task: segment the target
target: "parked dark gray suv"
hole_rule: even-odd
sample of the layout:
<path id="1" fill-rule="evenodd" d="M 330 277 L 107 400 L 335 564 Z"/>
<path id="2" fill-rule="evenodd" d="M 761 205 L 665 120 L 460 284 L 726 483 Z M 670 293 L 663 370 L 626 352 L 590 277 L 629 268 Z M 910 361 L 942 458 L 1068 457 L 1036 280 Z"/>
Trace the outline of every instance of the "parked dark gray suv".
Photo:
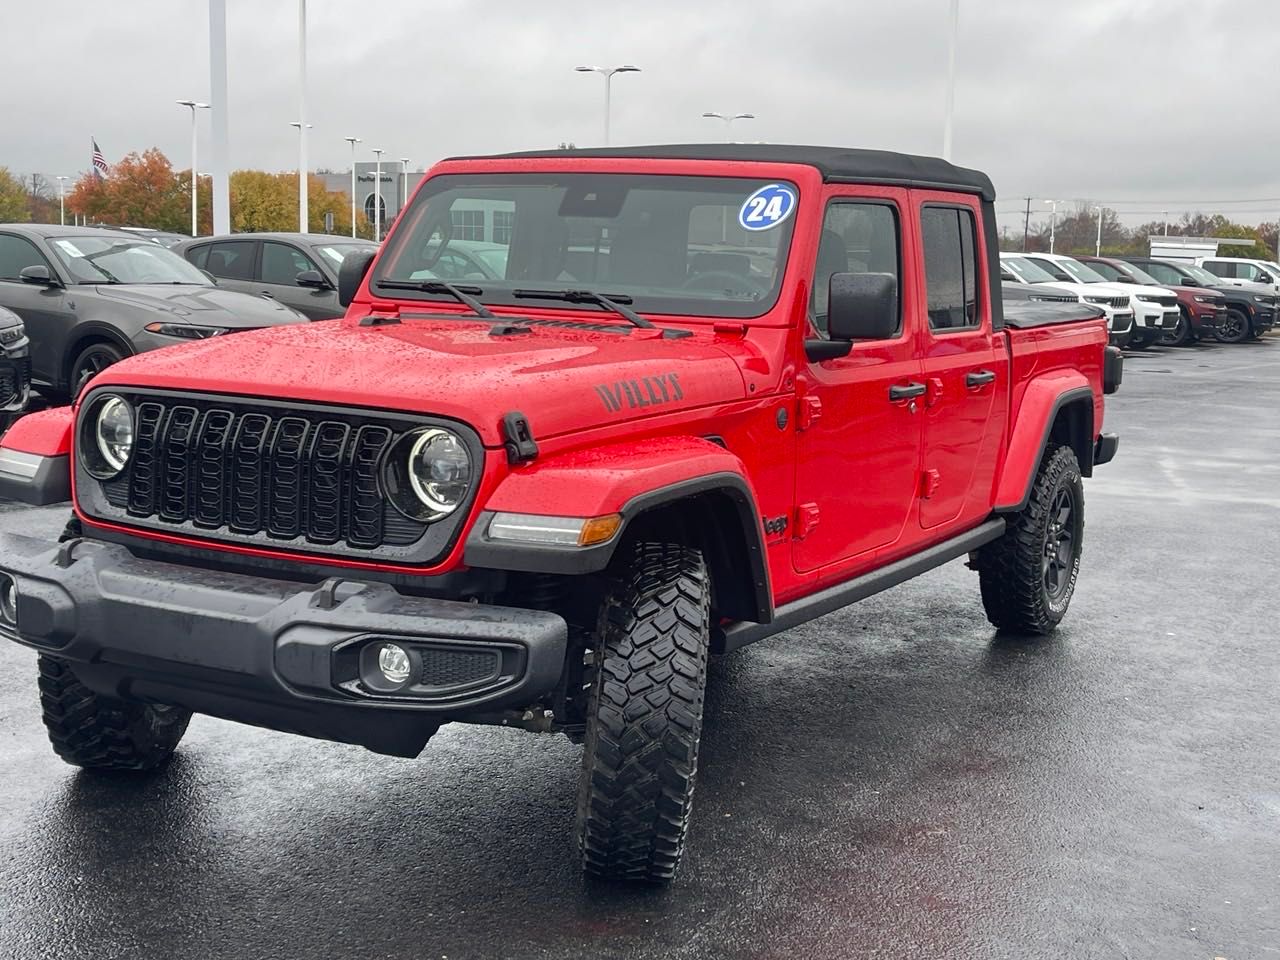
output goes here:
<path id="1" fill-rule="evenodd" d="M 346 311 L 338 302 L 336 290 L 338 269 L 347 254 L 360 251 L 376 252 L 378 246 L 370 241 L 319 234 L 273 233 L 245 233 L 188 240 L 173 248 L 194 265 L 217 277 L 219 285 L 235 290 L 271 297 L 315 320 L 341 317 Z"/>
<path id="2" fill-rule="evenodd" d="M 72 396 L 89 377 L 127 355 L 236 331 L 306 321 L 299 313 L 273 300 L 220 288 L 212 279 L 166 248 L 123 231 L 29 224 L 0 224 L 0 303 L 21 317 L 31 342 L 32 381 L 43 391 L 61 397 Z"/>
<path id="3" fill-rule="evenodd" d="M 22 321 L 16 314 L 0 306 L 0 433 L 4 432 L 15 418 L 24 411 L 28 402 L 30 379 L 29 341 Z"/>

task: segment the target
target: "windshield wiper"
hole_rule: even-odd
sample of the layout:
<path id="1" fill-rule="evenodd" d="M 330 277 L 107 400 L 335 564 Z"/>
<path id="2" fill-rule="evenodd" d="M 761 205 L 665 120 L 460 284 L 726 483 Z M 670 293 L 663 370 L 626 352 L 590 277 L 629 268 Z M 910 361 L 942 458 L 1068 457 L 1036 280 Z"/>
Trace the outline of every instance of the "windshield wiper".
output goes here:
<path id="1" fill-rule="evenodd" d="M 496 319 L 495 315 L 483 304 L 472 296 L 483 294 L 482 288 L 471 286 L 458 286 L 443 280 L 379 280 L 375 283 L 380 287 L 391 289 L 412 290 L 430 293 L 446 293 L 468 307 L 477 315 L 486 319 Z"/>
<path id="2" fill-rule="evenodd" d="M 624 305 L 634 301 L 630 296 L 614 294 L 607 295 L 584 289 L 543 290 L 537 289 L 516 289 L 511 292 L 514 298 L 558 300 L 571 303 L 592 303 L 619 314 L 637 327 L 654 330 L 654 325 Z"/>

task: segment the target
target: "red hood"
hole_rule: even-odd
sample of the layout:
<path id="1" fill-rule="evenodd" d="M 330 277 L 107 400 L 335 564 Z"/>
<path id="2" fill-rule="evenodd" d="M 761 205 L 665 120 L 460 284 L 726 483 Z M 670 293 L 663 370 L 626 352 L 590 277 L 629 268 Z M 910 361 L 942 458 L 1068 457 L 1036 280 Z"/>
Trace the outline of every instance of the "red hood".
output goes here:
<path id="1" fill-rule="evenodd" d="M 486 445 L 501 444 L 501 417 L 514 410 L 524 413 L 539 438 L 708 403 L 737 400 L 747 395 L 739 365 L 707 334 L 664 340 L 657 331 L 610 332 L 534 325 L 529 333 L 490 336 L 491 322 L 463 320 L 409 320 L 397 325 L 361 327 L 354 321 L 323 322 L 222 336 L 129 358 L 105 370 L 93 383 L 299 400 L 434 414 L 465 421 L 477 429 Z"/>

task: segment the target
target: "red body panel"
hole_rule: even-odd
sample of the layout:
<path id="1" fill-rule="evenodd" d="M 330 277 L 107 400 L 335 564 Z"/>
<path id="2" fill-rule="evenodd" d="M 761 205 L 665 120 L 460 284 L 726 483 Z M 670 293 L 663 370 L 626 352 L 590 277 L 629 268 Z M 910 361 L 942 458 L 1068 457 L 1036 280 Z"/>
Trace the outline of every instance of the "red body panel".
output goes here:
<path id="1" fill-rule="evenodd" d="M 21 418 L 3 435 L 3 448 L 45 457 L 65 455 L 70 452 L 74 419 L 72 407 L 61 407 L 29 414 Z"/>
<path id="2" fill-rule="evenodd" d="M 365 284 L 343 320 L 220 337 L 128 359 L 100 374 L 94 386 L 149 387 L 426 413 L 470 423 L 488 449 L 475 506 L 448 557 L 414 573 L 437 574 L 460 566 L 466 536 L 481 509 L 578 517 L 610 513 L 643 492 L 709 473 L 736 472 L 744 478 L 772 532 L 762 534 L 776 603 L 786 602 L 947 539 L 985 520 L 995 506 L 1018 502 L 1035 472 L 1048 415 L 1062 391 L 1085 385 L 1094 395 L 1094 435 L 1102 424 L 1103 321 L 1090 321 L 1026 330 L 992 330 L 986 243 L 979 244 L 982 320 L 980 329 L 937 335 L 928 329 L 917 216 L 924 201 L 963 205 L 981 213 L 975 196 L 869 185 L 825 185 L 811 167 L 786 164 L 575 157 L 452 161 L 436 165 L 431 174 L 533 170 L 663 173 L 787 179 L 800 189 L 791 251 L 777 304 L 758 319 L 728 322 L 698 317 L 658 317 L 659 324 L 693 330 L 691 338 L 663 339 L 657 331 L 614 332 L 541 327 L 518 337 L 498 336 L 457 304 L 372 298 Z M 809 297 L 825 205 L 837 197 L 872 198 L 897 205 L 901 231 L 903 330 L 896 340 L 857 344 L 846 358 L 810 363 L 804 353 Z M 22 420 L 3 445 L 34 452 L 66 450 L 71 437 L 69 412 L 53 411 Z M 527 415 L 540 451 L 536 461 L 511 468 L 502 449 L 501 418 L 512 410 Z M 284 558 L 299 555 L 128 528 L 132 534 L 214 550 Z M 924 377 L 931 392 L 916 411 L 888 402 L 888 386 Z M 361 316 L 398 308 L 447 316 L 361 327 Z M 530 304 L 494 313 L 583 320 L 584 311 Z M 406 567 L 306 554 L 306 562 L 406 572 Z M 990 369 L 997 379 L 979 391 L 966 386 L 966 373 Z M 613 321 L 607 313 L 589 313 L 590 320 Z"/>

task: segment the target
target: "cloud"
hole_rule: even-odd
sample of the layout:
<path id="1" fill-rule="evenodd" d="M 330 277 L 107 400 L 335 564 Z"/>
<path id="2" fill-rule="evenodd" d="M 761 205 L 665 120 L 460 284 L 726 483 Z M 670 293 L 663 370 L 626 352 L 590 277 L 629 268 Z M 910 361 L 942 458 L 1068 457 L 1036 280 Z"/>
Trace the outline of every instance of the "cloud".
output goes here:
<path id="1" fill-rule="evenodd" d="M 750 0 L 647 0 L 643 3 L 504 0 L 309 0 L 309 105 L 311 164 L 342 169 L 349 160 L 348 134 L 424 166 L 445 155 L 600 142 L 604 81 L 571 70 L 577 63 L 637 63 L 644 72 L 614 78 L 614 143 L 720 139 L 724 128 L 699 116 L 709 109 L 757 114 L 733 128 L 736 138 L 855 145 L 936 154 L 941 146 L 948 0 L 792 0 L 784 5 Z M 1026 196 L 1118 200 L 1278 196 L 1277 139 L 1268 92 L 1277 85 L 1273 31 L 1245 26 L 1272 22 L 1271 4 L 1257 0 L 962 0 L 954 158 L 991 174 L 1006 209 Z M 6 7 L 6 34 L 34 41 L 8 44 L 0 69 L 0 163 L 21 172 L 70 173 L 87 169 L 92 134 L 110 158 L 155 145 L 181 167 L 189 165 L 189 116 L 174 99 L 208 97 L 207 0 L 139 0 L 110 4 L 47 0 Z M 296 164 L 297 8 L 293 0 L 228 0 L 232 157 L 234 166 L 284 170 Z M 207 151 L 207 117 L 202 117 L 201 149 Z"/>

